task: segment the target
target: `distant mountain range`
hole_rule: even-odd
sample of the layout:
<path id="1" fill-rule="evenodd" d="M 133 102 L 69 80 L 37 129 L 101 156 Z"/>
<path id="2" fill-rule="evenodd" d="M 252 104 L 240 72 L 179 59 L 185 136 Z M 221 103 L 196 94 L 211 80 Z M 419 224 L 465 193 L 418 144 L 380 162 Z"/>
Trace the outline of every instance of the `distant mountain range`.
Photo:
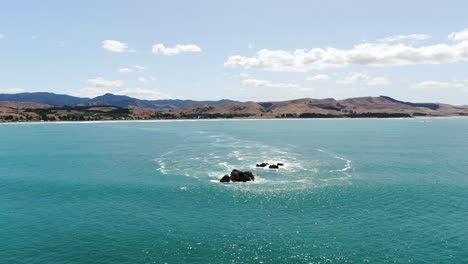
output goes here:
<path id="1" fill-rule="evenodd" d="M 179 100 L 142 100 L 120 95 L 107 94 L 93 98 L 84 98 L 48 93 L 22 93 L 18 94 L 0 94 L 0 121 L 40 121 L 111 120 L 160 119 L 194 119 L 217 118 L 345 118 L 368 117 L 386 118 L 391 117 L 440 116 L 468 116 L 468 107 L 434 103 L 417 103 L 400 101 L 387 96 L 353 98 L 338 100 L 332 98 L 322 99 L 305 98 L 293 100 L 261 102 L 241 102 L 229 100 L 209 101 Z"/>
<path id="2" fill-rule="evenodd" d="M 35 92 L 33 93 L 1 94 L 0 95 L 0 101 L 21 102 L 29 102 L 45 104 L 62 107 L 63 106 L 81 106 L 108 105 L 126 108 L 131 106 L 145 108 L 163 110 L 175 109 L 182 106 L 200 104 L 214 105 L 229 102 L 236 102 L 231 100 L 207 101 L 183 100 L 176 99 L 166 100 L 143 100 L 121 95 L 114 95 L 109 93 L 104 95 L 93 98 L 84 98 L 67 95 L 44 92 Z"/>

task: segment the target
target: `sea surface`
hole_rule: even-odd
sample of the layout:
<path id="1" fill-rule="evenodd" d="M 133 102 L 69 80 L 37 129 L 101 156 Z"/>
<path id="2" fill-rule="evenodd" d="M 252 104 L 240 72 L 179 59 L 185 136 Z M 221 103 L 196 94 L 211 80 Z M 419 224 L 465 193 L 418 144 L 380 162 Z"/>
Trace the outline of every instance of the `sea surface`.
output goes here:
<path id="1" fill-rule="evenodd" d="M 9 124 L 0 125 L 0 263 L 320 263 L 468 263 L 468 118 L 420 118 L 416 119 L 359 119 L 187 121 L 157 122 Z M 234 168 L 252 171 L 257 177 L 254 182 L 221 184 L 218 180 Z M 254 167 L 259 162 L 282 162 L 286 165 L 278 170 Z"/>

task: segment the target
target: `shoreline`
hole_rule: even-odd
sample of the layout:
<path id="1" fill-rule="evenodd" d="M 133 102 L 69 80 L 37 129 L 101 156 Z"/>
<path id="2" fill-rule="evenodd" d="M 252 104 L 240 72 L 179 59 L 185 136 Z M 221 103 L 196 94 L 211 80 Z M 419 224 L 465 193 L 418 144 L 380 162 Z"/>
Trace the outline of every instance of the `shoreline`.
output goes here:
<path id="1" fill-rule="evenodd" d="M 164 119 L 142 120 L 107 120 L 85 121 L 47 121 L 39 122 L 35 121 L 31 122 L 0 122 L 0 126 L 3 125 L 26 125 L 31 124 L 35 125 L 46 124 L 89 124 L 112 123 L 142 123 L 177 122 L 206 122 L 229 121 L 276 121 L 274 120 L 283 121 L 294 121 L 301 120 L 305 121 L 316 120 L 413 120 L 436 119 L 459 119 L 468 118 L 468 116 L 433 116 L 431 117 L 426 116 L 422 117 L 392 117 L 388 118 L 370 117 L 344 118 L 236 118 L 202 119 Z"/>

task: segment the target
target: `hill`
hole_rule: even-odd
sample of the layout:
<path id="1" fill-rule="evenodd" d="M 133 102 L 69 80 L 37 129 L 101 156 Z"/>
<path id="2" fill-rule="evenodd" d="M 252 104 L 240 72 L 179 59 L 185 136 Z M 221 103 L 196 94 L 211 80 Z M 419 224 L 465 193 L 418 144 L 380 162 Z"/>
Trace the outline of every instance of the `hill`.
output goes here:
<path id="1" fill-rule="evenodd" d="M 174 109 L 178 107 L 189 105 L 202 104 L 212 105 L 221 104 L 227 102 L 235 102 L 230 100 L 208 101 L 181 100 L 177 99 L 163 100 L 143 100 L 121 95 L 114 95 L 109 93 L 104 95 L 94 98 L 84 103 L 81 103 L 81 105 L 111 105 L 121 107 L 136 107 L 153 109 L 162 110 Z"/>
<path id="2" fill-rule="evenodd" d="M 119 95 L 107 94 L 93 98 L 84 98 L 67 95 L 44 92 L 37 92 L 33 93 L 3 94 L 0 94 L 0 101 L 23 102 L 30 102 L 46 104 L 59 107 L 66 106 L 85 106 L 106 105 L 110 105 L 120 107 L 137 107 L 161 110 L 175 109 L 175 108 L 187 105 L 201 104 L 214 105 L 229 102 L 235 102 L 231 100 L 207 101 L 181 100 L 177 99 L 165 100 L 145 100 Z"/>
<path id="3" fill-rule="evenodd" d="M 119 96 L 108 94 L 79 103 L 73 106 L 62 106 L 33 102 L 0 101 L 0 121 L 72 121 L 95 120 L 137 120 L 160 119 L 194 119 L 217 118 L 345 118 L 368 117 L 385 118 L 396 117 L 435 116 L 468 116 L 468 106 L 454 106 L 446 104 L 426 103 L 416 103 L 400 101 L 387 96 L 373 97 L 363 97 L 338 100 L 332 98 L 322 99 L 305 98 L 293 100 L 266 102 L 237 102 L 228 100 L 214 101 L 168 100 L 158 100 L 152 101 L 135 99 L 127 96 Z M 71 100 L 75 100 L 68 97 L 61 97 Z"/>
<path id="4" fill-rule="evenodd" d="M 400 117 L 423 116 L 447 116 L 468 115 L 468 108 L 453 106 L 445 104 L 423 103 L 413 103 L 400 101 L 386 96 L 378 97 L 365 97 L 337 100 L 332 98 L 326 99 L 318 99 L 306 98 L 293 100 L 274 102 L 265 102 L 225 103 L 213 106 L 205 105 L 197 105 L 181 107 L 171 111 L 177 116 L 183 118 L 216 118 L 224 115 L 230 117 L 273 118 L 296 118 L 319 117 Z"/>
<path id="5" fill-rule="evenodd" d="M 28 93 L 6 94 L 0 94 L 0 101 L 24 102 L 31 102 L 38 103 L 47 104 L 55 106 L 61 106 L 68 105 L 70 106 L 79 104 L 91 100 L 88 98 L 84 98 L 76 97 L 68 95 L 59 94 L 44 92 L 35 92 L 33 93 Z"/>

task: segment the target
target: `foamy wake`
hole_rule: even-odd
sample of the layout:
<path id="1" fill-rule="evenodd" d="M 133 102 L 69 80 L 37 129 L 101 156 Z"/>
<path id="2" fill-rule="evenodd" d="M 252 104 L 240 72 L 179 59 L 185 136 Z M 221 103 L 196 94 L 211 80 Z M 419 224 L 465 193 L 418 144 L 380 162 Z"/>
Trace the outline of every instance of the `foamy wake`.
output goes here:
<path id="1" fill-rule="evenodd" d="M 307 157 L 295 151 L 293 147 L 281 147 L 268 145 L 257 142 L 242 140 L 223 134 L 211 134 L 207 132 L 195 133 L 168 152 L 155 159 L 158 165 L 157 169 L 161 174 L 197 178 L 201 180 L 205 179 L 209 182 L 218 183 L 221 176 L 230 173 L 231 169 L 250 170 L 256 175 L 256 180 L 242 186 L 248 190 L 252 188 L 291 189 L 299 189 L 335 184 L 350 184 L 352 161 L 334 153 L 320 149 L 313 150 L 312 154 L 308 153 Z M 267 162 L 271 164 L 280 162 L 286 164 L 277 170 L 256 167 L 256 163 Z M 226 188 L 238 188 L 241 184 L 225 184 Z M 258 187 L 244 187 L 248 185 Z"/>

